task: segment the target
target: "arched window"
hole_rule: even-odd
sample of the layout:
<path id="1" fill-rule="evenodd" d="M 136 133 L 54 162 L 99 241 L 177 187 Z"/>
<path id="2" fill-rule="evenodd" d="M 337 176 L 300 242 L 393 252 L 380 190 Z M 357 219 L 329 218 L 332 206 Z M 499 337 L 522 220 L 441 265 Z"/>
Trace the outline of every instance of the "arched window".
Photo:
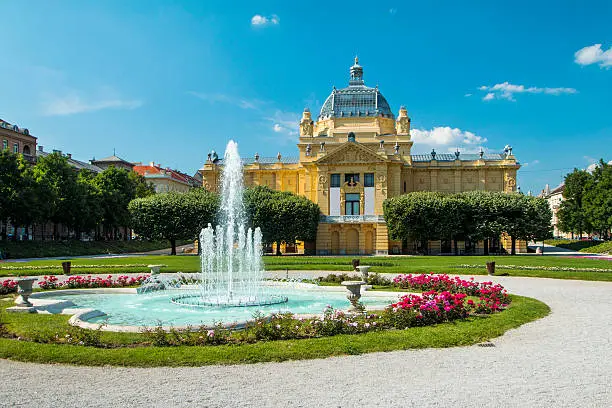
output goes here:
<path id="1" fill-rule="evenodd" d="M 25 155 L 29 155 L 31 154 L 30 147 L 28 145 L 24 145 L 23 150 L 23 154 Z"/>

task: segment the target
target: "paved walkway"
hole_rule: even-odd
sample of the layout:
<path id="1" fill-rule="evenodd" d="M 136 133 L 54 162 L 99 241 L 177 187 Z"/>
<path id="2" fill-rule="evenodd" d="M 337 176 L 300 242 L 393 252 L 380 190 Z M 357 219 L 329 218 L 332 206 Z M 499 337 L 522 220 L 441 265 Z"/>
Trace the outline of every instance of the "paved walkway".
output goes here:
<path id="1" fill-rule="evenodd" d="M 316 360 L 232 366 L 212 366 L 196 368 L 158 368 L 148 369 L 105 367 L 81 367 L 31 364 L 0 360 L 0 406 L 72 407 L 123 406 L 176 407 L 420 407 L 611 407 L 612 400 L 612 283 L 509 277 L 493 277 L 512 292 L 538 298 L 550 305 L 553 311 L 548 317 L 512 330 L 494 341 L 495 347 L 485 348 L 476 346 L 441 349 L 414 350 L 341 357 Z"/>

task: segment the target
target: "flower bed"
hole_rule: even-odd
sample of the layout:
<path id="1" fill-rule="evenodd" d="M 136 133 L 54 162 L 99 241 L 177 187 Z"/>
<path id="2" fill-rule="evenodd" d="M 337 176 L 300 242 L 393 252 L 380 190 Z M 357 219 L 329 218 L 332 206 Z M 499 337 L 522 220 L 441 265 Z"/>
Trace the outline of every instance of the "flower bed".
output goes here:
<path id="1" fill-rule="evenodd" d="M 39 287 L 44 290 L 53 289 L 69 289 L 92 288 L 114 288 L 140 285 L 149 275 L 139 275 L 135 277 L 129 277 L 124 275 L 120 276 L 115 279 L 110 274 L 106 278 L 87 276 L 70 276 L 67 280 L 60 282 L 56 276 L 44 276 L 42 281 L 38 283 Z"/>
<path id="2" fill-rule="evenodd" d="M 17 292 L 17 281 L 8 279 L 3 281 L 2 282 L 0 286 L 0 295 L 4 295 Z"/>

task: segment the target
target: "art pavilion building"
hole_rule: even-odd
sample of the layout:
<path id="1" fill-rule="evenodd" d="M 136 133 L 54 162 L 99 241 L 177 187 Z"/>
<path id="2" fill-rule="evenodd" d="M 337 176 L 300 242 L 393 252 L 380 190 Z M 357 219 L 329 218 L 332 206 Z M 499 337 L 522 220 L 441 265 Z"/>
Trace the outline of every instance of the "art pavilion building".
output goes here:
<path id="1" fill-rule="evenodd" d="M 405 108 L 401 107 L 396 118 L 380 89 L 366 86 L 363 79 L 363 69 L 356 60 L 350 71 L 349 87 L 341 89 L 334 88 L 322 107 L 315 123 L 309 110 L 305 108 L 299 127 L 298 156 L 290 157 L 263 158 L 256 154 L 252 159 L 244 159 L 245 185 L 266 185 L 275 190 L 289 191 L 306 197 L 319 205 L 322 213 L 316 240 L 316 254 L 388 254 L 411 253 L 425 250 L 417 243 L 390 241 L 383 213 L 384 199 L 415 191 L 431 191 L 452 193 L 475 190 L 514 192 L 516 188 L 516 173 L 520 166 L 510 148 L 500 154 L 466 154 L 462 153 L 444 154 L 433 151 L 429 154 L 411 154 L 410 118 Z M 219 184 L 223 159 L 217 159 L 215 154 L 210 154 L 201 171 L 204 188 L 215 190 Z M 428 253 L 451 253 L 451 242 L 430 241 Z M 482 252 L 482 243 L 458 242 L 460 250 L 473 253 Z M 525 252 L 525 244 L 517 242 L 517 252 Z M 509 247 L 509 240 L 502 239 L 498 246 Z"/>

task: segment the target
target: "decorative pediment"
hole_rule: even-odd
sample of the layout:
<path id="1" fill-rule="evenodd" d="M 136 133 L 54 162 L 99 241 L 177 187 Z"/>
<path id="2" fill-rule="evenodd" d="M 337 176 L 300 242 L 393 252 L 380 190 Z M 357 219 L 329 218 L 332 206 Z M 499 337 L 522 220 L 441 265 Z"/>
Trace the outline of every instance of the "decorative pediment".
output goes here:
<path id="1" fill-rule="evenodd" d="M 316 161 L 319 164 L 350 164 L 373 163 L 383 163 L 388 162 L 388 159 L 382 157 L 366 147 L 358 143 L 352 142 L 346 142 L 328 154 Z"/>

